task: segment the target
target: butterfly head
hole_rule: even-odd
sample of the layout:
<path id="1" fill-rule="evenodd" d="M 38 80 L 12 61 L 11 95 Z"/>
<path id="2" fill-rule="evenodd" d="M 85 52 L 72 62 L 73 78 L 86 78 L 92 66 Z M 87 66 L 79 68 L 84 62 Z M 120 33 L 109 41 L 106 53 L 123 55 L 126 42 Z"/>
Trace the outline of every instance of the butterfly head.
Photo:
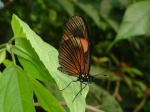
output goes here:
<path id="1" fill-rule="evenodd" d="M 80 74 L 77 80 L 81 82 L 82 83 L 84 83 L 85 82 L 89 84 L 93 82 L 95 79 L 93 76 L 81 74 L 81 76 Z"/>

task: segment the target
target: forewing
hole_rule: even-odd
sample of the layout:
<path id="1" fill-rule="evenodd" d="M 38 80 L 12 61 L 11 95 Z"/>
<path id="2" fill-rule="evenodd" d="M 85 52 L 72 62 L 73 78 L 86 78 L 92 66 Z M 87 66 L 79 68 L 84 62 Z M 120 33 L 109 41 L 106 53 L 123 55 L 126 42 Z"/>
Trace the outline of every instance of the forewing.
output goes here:
<path id="1" fill-rule="evenodd" d="M 73 16 L 66 22 L 64 30 L 63 36 L 60 47 L 59 52 L 59 62 L 62 68 L 66 72 L 68 72 L 68 74 L 76 76 L 80 74 L 88 75 L 90 66 L 90 55 L 89 46 L 90 46 L 88 34 L 88 30 L 85 22 L 83 18 L 79 16 Z"/>

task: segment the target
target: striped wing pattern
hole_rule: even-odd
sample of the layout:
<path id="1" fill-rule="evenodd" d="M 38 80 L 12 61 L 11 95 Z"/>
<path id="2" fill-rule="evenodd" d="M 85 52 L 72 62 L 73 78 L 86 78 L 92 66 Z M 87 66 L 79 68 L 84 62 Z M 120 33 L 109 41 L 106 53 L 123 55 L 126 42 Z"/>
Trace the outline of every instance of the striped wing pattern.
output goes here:
<path id="1" fill-rule="evenodd" d="M 90 46 L 88 34 L 88 30 L 85 22 L 83 18 L 79 16 L 73 16 L 66 22 L 62 39 L 61 44 L 59 50 L 59 64 L 61 65 L 62 73 L 64 70 L 65 74 L 67 72 L 69 75 L 76 76 L 83 74 L 84 75 L 88 75 L 90 66 L 90 57 L 89 46 Z"/>

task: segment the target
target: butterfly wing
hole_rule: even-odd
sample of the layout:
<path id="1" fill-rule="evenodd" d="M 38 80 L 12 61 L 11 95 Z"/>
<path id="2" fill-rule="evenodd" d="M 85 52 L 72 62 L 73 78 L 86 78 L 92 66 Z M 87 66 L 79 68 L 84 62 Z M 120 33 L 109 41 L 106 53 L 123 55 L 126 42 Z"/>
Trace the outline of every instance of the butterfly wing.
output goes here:
<path id="1" fill-rule="evenodd" d="M 78 16 L 73 16 L 66 22 L 62 39 L 59 50 L 59 64 L 62 66 L 58 69 L 63 72 L 67 73 L 70 75 L 77 76 L 81 74 L 86 75 L 88 75 L 90 66 L 90 49 L 89 51 L 90 44 L 88 35 L 88 31 L 85 20 L 82 17 Z"/>

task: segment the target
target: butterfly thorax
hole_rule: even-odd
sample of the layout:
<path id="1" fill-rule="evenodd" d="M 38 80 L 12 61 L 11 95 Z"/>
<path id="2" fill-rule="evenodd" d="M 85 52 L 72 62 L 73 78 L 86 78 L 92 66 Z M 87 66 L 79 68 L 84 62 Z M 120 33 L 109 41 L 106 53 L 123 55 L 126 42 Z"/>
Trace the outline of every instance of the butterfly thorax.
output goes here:
<path id="1" fill-rule="evenodd" d="M 94 81 L 94 77 L 92 76 L 82 74 L 78 76 L 77 80 L 81 82 L 82 83 L 87 82 L 89 84 L 93 82 Z"/>

